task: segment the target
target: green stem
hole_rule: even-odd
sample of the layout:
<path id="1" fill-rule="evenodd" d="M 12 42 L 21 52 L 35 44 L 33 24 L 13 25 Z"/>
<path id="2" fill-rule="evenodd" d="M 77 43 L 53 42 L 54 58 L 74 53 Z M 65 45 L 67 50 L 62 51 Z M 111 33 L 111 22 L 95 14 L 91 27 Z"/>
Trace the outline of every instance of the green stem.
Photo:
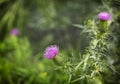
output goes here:
<path id="1" fill-rule="evenodd" d="M 83 71 L 86 69 L 88 60 L 90 56 L 89 54 L 87 55 L 86 56 L 86 57 L 84 61 L 84 64 Z"/>

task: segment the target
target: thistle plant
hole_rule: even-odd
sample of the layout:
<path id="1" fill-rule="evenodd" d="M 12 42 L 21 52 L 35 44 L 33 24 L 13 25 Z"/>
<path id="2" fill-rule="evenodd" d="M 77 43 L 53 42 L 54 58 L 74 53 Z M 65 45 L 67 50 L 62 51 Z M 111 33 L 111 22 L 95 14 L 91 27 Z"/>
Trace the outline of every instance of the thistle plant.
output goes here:
<path id="1" fill-rule="evenodd" d="M 98 19 L 97 21 L 93 20 L 88 20 L 88 21 L 84 26 L 80 25 L 73 25 L 79 27 L 79 28 L 83 28 L 83 32 L 87 34 L 91 39 L 91 40 L 88 47 L 86 48 L 86 52 L 82 55 L 76 56 L 72 55 L 74 56 L 67 59 L 69 60 L 64 61 L 63 66 L 62 64 L 62 68 L 69 76 L 69 78 L 68 83 L 72 83 L 89 84 L 103 84 L 107 81 L 104 80 L 105 74 L 108 74 L 112 72 L 113 71 L 115 71 L 112 65 L 109 64 L 106 60 L 106 56 L 108 56 L 107 54 L 108 50 L 107 45 L 108 38 L 110 34 L 109 27 L 110 29 L 111 17 L 110 13 L 106 12 L 100 12 L 98 15 Z"/>

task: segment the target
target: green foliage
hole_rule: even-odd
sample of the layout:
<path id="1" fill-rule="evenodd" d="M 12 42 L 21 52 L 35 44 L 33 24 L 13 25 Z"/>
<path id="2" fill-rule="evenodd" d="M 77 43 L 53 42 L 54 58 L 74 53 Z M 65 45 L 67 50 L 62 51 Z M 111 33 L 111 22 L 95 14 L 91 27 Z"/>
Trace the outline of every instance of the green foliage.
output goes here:
<path id="1" fill-rule="evenodd" d="M 43 55 L 40 53 L 36 56 L 33 57 L 32 54 L 30 47 L 30 45 L 27 39 L 25 38 L 19 38 L 15 36 L 11 35 L 5 39 L 3 43 L 0 44 L 3 47 L 0 47 L 0 79 L 0 84 L 32 84 L 48 84 L 52 83 L 54 84 L 58 83 L 60 84 L 65 82 L 65 77 L 62 72 L 60 72 L 58 69 L 57 71 L 51 70 L 54 65 L 54 64 L 43 59 L 44 60 L 40 60 L 42 61 L 38 60 L 43 58 L 39 57 Z M 57 74 L 57 73 L 61 73 L 61 74 Z"/>
<path id="2" fill-rule="evenodd" d="M 73 25 L 75 26 L 83 29 L 83 32 L 81 33 L 88 33 L 88 35 L 91 39 L 91 40 L 88 47 L 87 46 L 86 51 L 83 55 L 75 56 L 73 54 L 73 57 L 69 58 L 66 62 L 62 69 L 69 75 L 69 79 L 68 82 L 71 83 L 89 84 L 96 84 L 96 82 L 97 80 L 99 84 L 106 84 L 109 80 L 108 78 L 106 81 L 107 74 L 113 74 L 116 73 L 115 68 L 116 67 L 113 67 L 112 63 L 109 63 L 112 61 L 107 59 L 111 57 L 107 57 L 110 56 L 111 56 L 109 49 L 110 48 L 108 44 L 110 40 L 110 36 L 112 36 L 112 31 L 110 30 L 111 22 L 112 21 L 102 21 L 88 20 L 88 21 L 84 26 L 80 25 Z M 111 54 L 114 55 L 116 54 Z M 112 75 L 108 75 L 110 76 Z M 67 68 L 64 68 L 65 67 Z"/>

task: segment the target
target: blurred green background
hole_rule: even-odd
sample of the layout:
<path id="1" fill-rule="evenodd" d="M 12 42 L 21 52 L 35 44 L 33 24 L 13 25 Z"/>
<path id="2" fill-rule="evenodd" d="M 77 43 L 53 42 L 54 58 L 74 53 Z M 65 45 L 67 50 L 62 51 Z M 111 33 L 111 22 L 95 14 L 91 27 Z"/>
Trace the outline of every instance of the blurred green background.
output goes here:
<path id="1" fill-rule="evenodd" d="M 43 54 L 46 47 L 50 45 L 54 45 L 55 44 L 59 46 L 60 50 L 60 52 L 64 55 L 71 55 L 71 51 L 75 54 L 84 53 L 85 49 L 88 44 L 90 40 L 87 36 L 87 34 L 80 34 L 81 30 L 81 29 L 74 27 L 73 24 L 85 24 L 87 19 L 93 19 L 93 18 L 97 19 L 97 14 L 101 11 L 111 11 L 111 10 L 115 13 L 113 13 L 115 20 L 112 27 L 117 29 L 111 31 L 116 32 L 117 30 L 116 37 L 119 38 L 120 32 L 119 25 L 120 21 L 119 16 L 120 18 L 120 11 L 119 13 L 120 7 L 120 1 L 118 0 L 0 0 L 0 84 L 66 84 L 67 82 L 67 77 L 63 72 L 59 70 L 55 70 L 56 66 L 52 61 L 44 59 Z M 117 46 L 117 51 L 114 52 L 117 53 L 116 57 L 110 57 L 116 59 L 113 59 L 118 70 L 120 69 L 119 66 L 120 45 L 115 45 Z M 19 36 L 12 36 L 11 37 L 10 32 L 13 28 L 18 28 L 20 32 Z M 120 78 L 120 77 L 115 75 L 117 77 L 113 78 L 113 81 L 108 81 L 108 84 L 117 84 Z M 117 41 L 119 44 L 120 39 L 116 39 L 119 41 Z"/>

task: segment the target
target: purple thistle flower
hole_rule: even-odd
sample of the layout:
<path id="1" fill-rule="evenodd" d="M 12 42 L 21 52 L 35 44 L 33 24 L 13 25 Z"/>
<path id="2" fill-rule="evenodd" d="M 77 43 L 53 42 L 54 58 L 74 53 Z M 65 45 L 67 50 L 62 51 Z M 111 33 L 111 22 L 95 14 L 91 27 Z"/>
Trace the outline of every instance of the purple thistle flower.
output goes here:
<path id="1" fill-rule="evenodd" d="M 58 53 L 59 52 L 59 48 L 55 45 L 50 45 L 52 46 L 48 46 L 45 51 L 44 54 L 45 58 L 49 59 L 53 59 Z"/>
<path id="2" fill-rule="evenodd" d="M 111 19 L 111 17 L 110 13 L 106 12 L 101 12 L 98 14 L 98 18 L 102 21 L 107 21 Z"/>
<path id="3" fill-rule="evenodd" d="M 11 34 L 17 36 L 19 34 L 19 30 L 15 28 L 11 30 Z"/>

